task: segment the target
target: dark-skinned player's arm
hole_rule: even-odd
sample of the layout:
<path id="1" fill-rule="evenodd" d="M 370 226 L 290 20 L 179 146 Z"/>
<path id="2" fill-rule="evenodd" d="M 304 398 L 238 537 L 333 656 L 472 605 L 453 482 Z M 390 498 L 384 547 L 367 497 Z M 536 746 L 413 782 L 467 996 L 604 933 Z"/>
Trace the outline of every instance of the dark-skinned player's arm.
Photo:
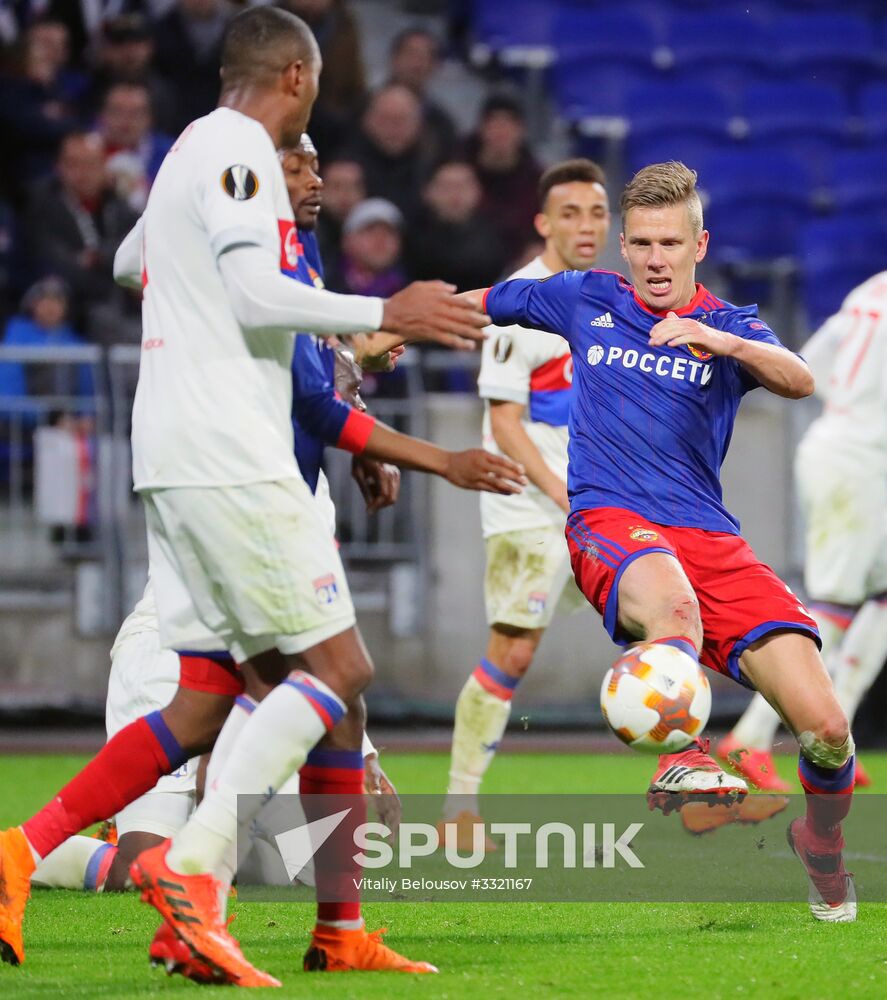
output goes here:
<path id="1" fill-rule="evenodd" d="M 527 480 L 522 467 L 508 458 L 494 455 L 482 449 L 472 449 L 456 452 L 444 449 L 424 440 L 403 434 L 376 420 L 362 454 L 400 467 L 439 475 L 454 485 L 466 489 L 504 494 L 520 493 Z"/>
<path id="2" fill-rule="evenodd" d="M 676 347 L 690 344 L 714 355 L 733 358 L 749 373 L 756 382 L 775 394 L 785 398 L 796 399 L 812 395 L 815 385 L 814 378 L 807 364 L 797 355 L 777 343 L 745 337 L 701 323 L 688 317 L 682 318 L 671 312 L 650 331 L 650 346 L 663 346 Z"/>
<path id="3" fill-rule="evenodd" d="M 508 494 L 520 492 L 526 481 L 522 468 L 509 459 L 493 455 L 481 449 L 451 452 L 423 440 L 403 434 L 376 421 L 372 416 L 358 411 L 338 397 L 332 382 L 314 365 L 310 364 L 313 345 L 304 340 L 297 344 L 294 370 L 293 414 L 305 430 L 326 443 L 359 455 L 407 468 L 436 474 L 463 488 Z M 305 363 L 300 364 L 299 353 L 304 353 Z"/>

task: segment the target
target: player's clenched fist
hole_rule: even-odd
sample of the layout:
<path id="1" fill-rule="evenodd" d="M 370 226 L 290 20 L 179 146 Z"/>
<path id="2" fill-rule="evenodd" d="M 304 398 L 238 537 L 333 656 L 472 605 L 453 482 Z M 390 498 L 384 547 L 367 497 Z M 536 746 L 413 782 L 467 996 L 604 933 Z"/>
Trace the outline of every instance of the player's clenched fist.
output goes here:
<path id="1" fill-rule="evenodd" d="M 489 319 L 473 302 L 456 296 L 454 286 L 438 281 L 413 283 L 384 302 L 382 329 L 399 335 L 408 341 L 431 341 L 457 349 L 473 349 L 476 343 L 483 340 L 482 328 L 489 324 Z"/>
<path id="2" fill-rule="evenodd" d="M 528 483 L 522 466 L 503 456 L 496 456 L 482 449 L 470 449 L 465 451 L 450 453 L 444 477 L 454 485 L 464 488 L 508 495 L 522 492 L 522 487 Z"/>

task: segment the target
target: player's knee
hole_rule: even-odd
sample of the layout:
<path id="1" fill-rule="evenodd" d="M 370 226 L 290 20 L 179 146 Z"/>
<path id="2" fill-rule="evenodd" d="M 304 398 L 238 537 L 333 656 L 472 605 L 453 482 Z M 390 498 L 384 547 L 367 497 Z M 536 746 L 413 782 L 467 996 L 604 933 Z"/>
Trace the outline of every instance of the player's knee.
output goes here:
<path id="1" fill-rule="evenodd" d="M 667 628 L 672 634 L 686 636 L 699 648 L 702 640 L 702 625 L 698 600 L 693 593 L 685 590 L 678 590 L 664 595 L 660 605 L 660 615 L 663 623 L 668 622 Z"/>
<path id="2" fill-rule="evenodd" d="M 810 729 L 802 732 L 798 738 L 803 756 L 812 763 L 822 768 L 837 769 L 843 766 L 855 752 L 855 746 L 848 722 L 842 711 L 837 711 Z"/>
<path id="3" fill-rule="evenodd" d="M 526 638 L 516 638 L 509 642 L 505 650 L 502 659 L 501 669 L 511 677 L 522 678 L 530 667 L 534 657 L 536 646 L 534 642 Z"/>
<path id="4" fill-rule="evenodd" d="M 354 701 L 371 682 L 374 672 L 373 664 L 369 657 L 359 650 L 355 650 L 352 654 L 342 659 L 337 665 L 337 675 L 336 682 L 329 685 L 348 703 Z"/>

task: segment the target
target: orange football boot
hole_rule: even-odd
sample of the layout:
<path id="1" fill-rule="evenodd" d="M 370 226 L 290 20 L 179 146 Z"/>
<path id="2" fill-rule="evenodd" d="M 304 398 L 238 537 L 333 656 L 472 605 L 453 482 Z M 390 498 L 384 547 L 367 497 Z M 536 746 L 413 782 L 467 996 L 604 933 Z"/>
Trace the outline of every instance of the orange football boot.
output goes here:
<path id="1" fill-rule="evenodd" d="M 872 780 L 857 757 L 855 768 L 855 786 L 862 787 L 870 787 L 872 784 Z"/>
<path id="2" fill-rule="evenodd" d="M 304 957 L 303 964 L 304 971 L 348 971 L 352 970 L 379 971 L 383 970 L 416 973 L 437 973 L 438 969 L 429 963 L 412 961 L 390 949 L 382 941 L 382 936 L 387 930 L 383 928 L 374 932 L 367 932 L 365 928 L 357 929 L 343 929 L 319 924 L 313 931 L 311 943 Z"/>
<path id="3" fill-rule="evenodd" d="M 440 850 L 444 848 L 446 832 L 450 828 L 455 827 L 456 835 L 456 847 L 459 852 L 466 853 L 473 853 L 474 835 L 475 828 L 479 825 L 483 828 L 483 821 L 481 817 L 464 809 L 452 819 L 443 819 L 439 821 L 436 828 L 438 833 Z M 498 846 L 484 831 L 484 852 L 492 852 L 498 850 Z"/>
<path id="4" fill-rule="evenodd" d="M 24 960 L 24 951 L 22 925 L 25 909 L 30 893 L 30 879 L 36 865 L 27 840 L 21 828 L 13 827 L 0 833 L 0 958 L 7 963 L 19 966 Z"/>
<path id="5" fill-rule="evenodd" d="M 693 835 L 700 835 L 711 832 L 729 824 L 737 822 L 744 825 L 758 824 L 778 814 L 787 808 L 789 800 L 786 796 L 762 795 L 749 795 L 740 801 L 728 804 L 719 803 L 689 802 L 684 805 L 680 813 L 684 828 Z"/>
<path id="6" fill-rule="evenodd" d="M 193 956 L 190 947 L 181 939 L 167 922 L 163 921 L 160 925 L 149 948 L 149 958 L 152 966 L 164 966 L 168 975 L 179 974 L 196 982 L 205 983 L 224 983 L 226 979 L 218 974 L 216 970 Z"/>
<path id="7" fill-rule="evenodd" d="M 243 955 L 237 942 L 228 932 L 219 911 L 219 883 L 211 874 L 183 875 L 175 872 L 165 863 L 170 841 L 165 842 L 140 854 L 130 868 L 130 875 L 135 886 L 141 890 L 141 899 L 155 907 L 174 932 L 190 949 L 192 958 L 206 964 L 225 981 L 242 987 L 269 987 L 282 985 L 278 980 L 251 965 Z"/>
<path id="8" fill-rule="evenodd" d="M 722 739 L 717 745 L 715 752 L 717 757 L 726 763 L 734 771 L 762 791 L 777 792 L 787 792 L 791 790 L 791 785 L 779 776 L 771 753 L 763 750 L 752 750 L 742 747 L 731 733 Z"/>

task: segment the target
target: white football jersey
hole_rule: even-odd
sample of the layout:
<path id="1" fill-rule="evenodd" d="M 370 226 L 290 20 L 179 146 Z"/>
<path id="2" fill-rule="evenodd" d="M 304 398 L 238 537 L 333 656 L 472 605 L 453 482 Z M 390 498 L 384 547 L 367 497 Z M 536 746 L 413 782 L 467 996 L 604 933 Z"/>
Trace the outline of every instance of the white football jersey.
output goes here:
<path id="1" fill-rule="evenodd" d="M 516 327 L 492 327 L 487 328 L 488 337 L 483 344 L 481 367 L 478 384 L 480 396 L 484 399 L 483 444 L 485 449 L 495 454 L 502 454 L 492 434 L 490 415 L 490 400 L 518 402 L 525 406 L 522 422 L 528 435 L 552 471 L 566 482 L 568 437 L 567 417 L 572 380 L 572 358 L 568 342 L 556 334 Z M 481 492 L 481 515 L 484 538 L 499 533 L 554 525 L 562 530 L 566 519 L 564 512 L 532 483 L 521 494 L 505 496 Z M 512 275 L 512 279 L 544 278 L 553 274 L 538 257 Z"/>
<path id="2" fill-rule="evenodd" d="M 806 437 L 828 450 L 836 449 L 846 453 L 862 451 L 861 460 L 883 461 L 882 473 L 887 470 L 887 272 L 881 272 L 853 290 L 844 301 L 839 312 L 827 320 L 801 351 L 817 379 L 817 392 L 825 398 L 824 412 L 809 428 Z"/>
<path id="3" fill-rule="evenodd" d="M 259 122 L 231 109 L 221 107 L 187 127 L 164 160 L 152 188 L 144 215 L 142 355 L 132 420 L 133 470 L 135 490 L 190 486 L 234 486 L 300 476 L 293 451 L 291 416 L 293 334 L 268 331 L 243 332 L 233 312 L 216 262 L 221 252 L 238 244 L 260 245 L 272 251 L 284 267 L 296 267 L 298 242 L 284 178 L 271 137 Z"/>

